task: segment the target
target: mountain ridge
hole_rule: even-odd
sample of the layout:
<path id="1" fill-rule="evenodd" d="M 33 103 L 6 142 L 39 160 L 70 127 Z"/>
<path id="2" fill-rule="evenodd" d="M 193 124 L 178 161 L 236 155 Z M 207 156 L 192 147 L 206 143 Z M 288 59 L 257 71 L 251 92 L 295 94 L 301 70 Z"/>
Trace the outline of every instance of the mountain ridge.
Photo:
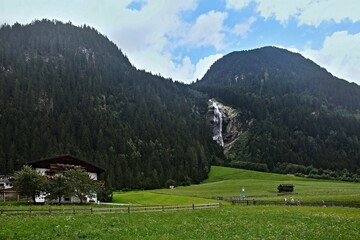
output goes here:
<path id="1" fill-rule="evenodd" d="M 3 25 L 0 29 L 0 102 L 1 113 L 0 122 L 0 174 L 12 173 L 28 162 L 56 155 L 69 154 L 85 159 L 106 169 L 106 179 L 109 184 L 118 189 L 125 188 L 156 188 L 165 186 L 168 179 L 173 179 L 179 184 L 197 183 L 206 178 L 210 167 L 210 163 L 216 156 L 217 147 L 207 129 L 206 119 L 201 113 L 207 110 L 206 100 L 202 94 L 195 92 L 185 85 L 136 69 L 118 47 L 94 29 L 87 26 L 76 27 L 71 24 L 57 21 L 42 20 L 26 25 L 14 24 L 13 26 Z"/>
<path id="2" fill-rule="evenodd" d="M 353 101 L 353 108 L 360 109 L 360 87 L 355 83 L 350 83 L 343 79 L 335 77 L 324 68 L 320 66 L 311 60 L 304 57 L 300 53 L 295 53 L 285 49 L 268 46 L 251 50 L 233 52 L 226 55 L 222 58 L 215 62 L 201 80 L 195 84 L 202 85 L 205 81 L 208 85 L 215 84 L 219 84 L 221 79 L 221 85 L 232 86 L 236 86 L 241 84 L 241 79 L 245 81 L 252 81 L 254 85 L 259 85 L 259 92 L 262 80 L 265 84 L 270 73 L 274 81 L 280 79 L 288 84 L 288 89 L 294 83 L 293 79 L 302 80 L 297 83 L 297 91 L 309 91 L 308 86 L 312 85 L 313 89 L 311 93 L 320 95 L 327 95 L 326 101 L 331 101 L 338 105 L 344 105 L 340 99 L 332 99 L 331 95 L 336 96 L 340 94 L 335 91 L 343 90 L 347 92 L 341 94 L 345 99 L 357 97 L 357 101 Z M 272 92 L 272 94 L 281 94 L 278 92 Z M 352 108 L 352 106 L 347 107 Z"/>
<path id="3" fill-rule="evenodd" d="M 360 86 L 335 77 L 314 62 L 288 50 L 271 47 L 264 47 L 257 49 L 230 53 L 214 63 L 202 79 L 192 85 L 197 90 L 207 94 L 212 98 L 220 99 L 223 104 L 235 107 L 240 113 L 238 119 L 243 127 L 240 131 L 244 132 L 231 151 L 227 154 L 230 162 L 250 162 L 262 164 L 266 164 L 271 171 L 276 170 L 282 163 L 289 163 L 331 169 L 345 168 L 354 170 L 360 167 L 360 147 L 358 139 L 360 139 Z"/>
<path id="4" fill-rule="evenodd" d="M 228 54 L 214 64 L 200 81 L 191 85 L 182 84 L 135 68 L 117 46 L 94 29 L 88 26 L 76 27 L 71 24 L 57 21 L 42 20 L 26 25 L 3 25 L 0 29 L 0 168 L 0 174 L 12 173 L 27 162 L 56 155 L 71 154 L 96 164 L 106 169 L 108 183 L 118 189 L 143 189 L 163 187 L 168 180 L 174 180 L 180 185 L 198 183 L 206 178 L 212 164 L 244 162 L 259 165 L 264 170 L 277 171 L 285 162 L 321 168 L 357 170 L 360 166 L 360 91 L 358 86 L 336 78 L 317 65 L 297 54 L 271 47 Z M 241 127 L 238 139 L 224 157 L 221 147 L 212 140 L 208 112 L 208 101 L 211 97 L 237 110 L 236 121 Z"/>

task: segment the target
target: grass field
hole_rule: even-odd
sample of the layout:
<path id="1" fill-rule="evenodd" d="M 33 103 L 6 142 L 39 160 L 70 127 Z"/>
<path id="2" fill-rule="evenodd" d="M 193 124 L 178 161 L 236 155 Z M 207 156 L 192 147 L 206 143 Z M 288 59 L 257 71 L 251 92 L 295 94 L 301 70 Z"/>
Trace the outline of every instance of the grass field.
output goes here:
<path id="1" fill-rule="evenodd" d="M 220 209 L 199 210 L 191 211 L 173 212 L 96 215 L 31 216 L 13 217 L 4 216 L 0 217 L 0 239 L 324 239 L 328 240 L 333 239 L 359 239 L 360 219 L 360 209 L 338 208 L 275 206 L 226 206 Z"/>
<path id="2" fill-rule="evenodd" d="M 130 204 L 149 205 L 166 205 L 187 204 L 193 204 L 218 202 L 211 199 L 205 199 L 201 197 L 196 197 L 177 195 L 172 195 L 166 194 L 147 191 L 133 191 L 131 192 L 127 192 L 123 193 L 119 192 L 115 192 L 113 195 L 113 202 L 118 203 Z"/>
<path id="3" fill-rule="evenodd" d="M 92 215 L 54 215 L 32 216 L 0 216 L 0 239 L 328 239 L 360 239 L 360 208 L 320 207 L 290 206 L 242 206 L 229 204 L 217 209 L 195 210 L 168 212 Z M 213 202 L 212 196 L 238 196 L 243 185 L 250 198 L 283 200 L 283 196 L 277 196 L 276 186 L 281 183 L 291 183 L 295 185 L 294 198 L 301 198 L 303 202 L 310 201 L 332 201 L 360 203 L 360 184 L 309 179 L 285 175 L 280 175 L 213 166 L 209 178 L 202 184 L 172 189 L 163 189 L 147 191 L 121 192 L 114 192 L 114 202 L 147 205 L 169 205 Z M 28 208 L 28 205 L 12 206 L 1 203 L 0 208 Z"/>
<path id="4" fill-rule="evenodd" d="M 326 202 L 342 202 L 360 204 L 360 184 L 356 183 L 335 181 L 323 180 L 304 178 L 288 175 L 273 174 L 246 170 L 222 167 L 213 166 L 208 179 L 201 184 L 184 187 L 179 187 L 175 189 L 165 189 L 150 191 L 153 193 L 160 193 L 164 194 L 211 198 L 215 196 L 239 196 L 243 185 L 245 188 L 245 192 L 249 197 L 249 199 L 255 198 L 258 200 L 275 200 L 282 201 L 285 196 L 278 196 L 277 186 L 282 183 L 291 183 L 295 185 L 295 189 L 294 194 L 289 195 L 288 197 L 292 196 L 297 199 L 301 199 L 302 202 L 322 202 L 323 199 Z"/>

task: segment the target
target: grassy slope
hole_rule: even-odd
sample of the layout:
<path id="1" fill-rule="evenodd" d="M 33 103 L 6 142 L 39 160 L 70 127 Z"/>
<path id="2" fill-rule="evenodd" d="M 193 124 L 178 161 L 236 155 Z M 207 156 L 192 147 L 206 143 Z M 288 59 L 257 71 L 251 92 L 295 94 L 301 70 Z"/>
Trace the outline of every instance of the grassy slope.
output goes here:
<path id="1" fill-rule="evenodd" d="M 302 178 L 289 175 L 284 175 L 267 173 L 238 169 L 213 166 L 207 180 L 203 184 L 184 187 L 179 187 L 173 190 L 167 189 L 157 190 L 152 192 L 165 194 L 202 197 L 209 198 L 216 196 L 239 196 L 243 185 L 246 190 L 246 194 L 251 198 L 270 200 L 277 200 L 281 201 L 284 197 L 277 194 L 277 186 L 281 183 L 291 183 L 295 185 L 295 192 L 292 196 L 303 201 L 316 202 L 320 202 L 323 200 L 327 202 L 349 202 L 360 203 L 360 183 L 354 183 L 312 179 L 306 178 Z"/>

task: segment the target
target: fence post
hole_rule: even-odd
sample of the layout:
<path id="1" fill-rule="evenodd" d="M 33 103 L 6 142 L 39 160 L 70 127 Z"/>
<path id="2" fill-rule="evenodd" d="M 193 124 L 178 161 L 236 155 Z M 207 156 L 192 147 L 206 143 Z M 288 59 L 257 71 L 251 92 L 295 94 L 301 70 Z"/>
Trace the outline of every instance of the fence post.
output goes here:
<path id="1" fill-rule="evenodd" d="M 73 214 L 75 214 L 75 208 L 73 208 Z"/>
<path id="2" fill-rule="evenodd" d="M 92 215 L 93 213 L 93 208 L 91 206 L 90 211 Z"/>
<path id="3" fill-rule="evenodd" d="M 195 208 L 194 202 L 192 205 L 192 209 L 194 210 Z"/>
<path id="4" fill-rule="evenodd" d="M 51 208 L 49 208 L 49 213 L 51 216 Z"/>
<path id="5" fill-rule="evenodd" d="M 162 211 L 166 210 L 164 208 L 164 204 L 162 207 Z"/>
<path id="6" fill-rule="evenodd" d="M 130 206 L 128 206 L 128 213 L 130 213 Z"/>
<path id="7" fill-rule="evenodd" d="M 30 207 L 29 211 L 29 215 L 31 215 L 31 211 L 32 211 Z"/>

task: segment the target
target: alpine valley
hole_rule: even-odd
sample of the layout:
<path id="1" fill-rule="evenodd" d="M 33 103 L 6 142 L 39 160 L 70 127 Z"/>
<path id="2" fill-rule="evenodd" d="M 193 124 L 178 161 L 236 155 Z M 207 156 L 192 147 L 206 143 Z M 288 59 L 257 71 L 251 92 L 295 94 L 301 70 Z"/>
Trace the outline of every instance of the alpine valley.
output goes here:
<path id="1" fill-rule="evenodd" d="M 11 174 L 28 162 L 57 155 L 70 154 L 103 167 L 106 171 L 106 182 L 118 189 L 124 188 L 139 189 L 164 187 L 170 179 L 180 185 L 200 182 L 206 178 L 212 164 L 236 166 L 266 171 L 323 174 L 355 174 L 360 167 L 360 86 L 332 76 L 324 69 L 298 54 L 274 47 L 266 47 L 254 50 L 230 53 L 215 63 L 201 80 L 189 85 L 136 69 L 116 45 L 94 29 L 87 26 L 78 27 L 57 21 L 42 20 L 26 25 L 2 25 L 0 31 L 0 174 Z"/>

